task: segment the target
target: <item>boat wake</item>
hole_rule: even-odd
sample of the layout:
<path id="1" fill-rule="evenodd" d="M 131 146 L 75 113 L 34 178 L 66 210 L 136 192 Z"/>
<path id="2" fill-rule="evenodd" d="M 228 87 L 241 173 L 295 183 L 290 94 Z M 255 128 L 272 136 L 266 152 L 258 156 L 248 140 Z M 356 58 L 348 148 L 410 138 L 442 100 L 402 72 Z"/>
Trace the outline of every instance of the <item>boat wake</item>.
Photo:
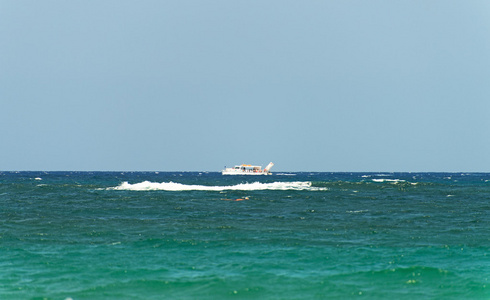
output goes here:
<path id="1" fill-rule="evenodd" d="M 156 191 L 160 190 L 165 191 L 224 191 L 231 190 L 244 191 L 267 190 L 294 190 L 317 191 L 324 191 L 329 189 L 323 187 L 313 187 L 311 182 L 308 181 L 304 182 L 299 181 L 291 182 L 284 182 L 262 183 L 258 182 L 250 183 L 245 183 L 229 186 L 216 186 L 194 185 L 189 185 L 173 182 L 164 182 L 160 183 L 156 182 L 145 181 L 143 182 L 131 184 L 127 182 L 122 182 L 119 186 L 108 188 L 108 190 L 144 191 Z"/>

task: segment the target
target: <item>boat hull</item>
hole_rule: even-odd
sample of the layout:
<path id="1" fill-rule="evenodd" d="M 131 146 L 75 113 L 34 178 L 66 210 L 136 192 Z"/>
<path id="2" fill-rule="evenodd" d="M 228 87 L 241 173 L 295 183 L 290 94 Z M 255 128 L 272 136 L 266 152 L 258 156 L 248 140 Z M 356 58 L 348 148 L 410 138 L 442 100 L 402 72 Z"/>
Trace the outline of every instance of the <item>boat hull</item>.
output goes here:
<path id="1" fill-rule="evenodd" d="M 242 175 L 251 176 L 268 175 L 272 175 L 272 173 L 262 172 L 244 172 L 226 171 L 222 171 L 222 175 Z"/>

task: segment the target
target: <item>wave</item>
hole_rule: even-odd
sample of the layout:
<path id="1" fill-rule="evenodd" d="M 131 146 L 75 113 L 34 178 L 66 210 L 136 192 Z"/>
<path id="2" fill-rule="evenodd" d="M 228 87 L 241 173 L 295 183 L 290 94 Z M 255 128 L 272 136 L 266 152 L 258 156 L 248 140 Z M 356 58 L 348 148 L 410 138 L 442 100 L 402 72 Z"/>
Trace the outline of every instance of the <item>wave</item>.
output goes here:
<path id="1" fill-rule="evenodd" d="M 313 187 L 311 182 L 308 181 L 304 182 L 300 181 L 290 182 L 284 182 L 262 183 L 258 182 L 250 183 L 245 183 L 228 186 L 216 186 L 194 185 L 189 185 L 173 182 L 163 182 L 159 183 L 157 182 L 143 181 L 143 182 L 131 184 L 127 182 L 122 182 L 119 186 L 108 188 L 108 190 L 118 190 L 141 191 L 154 191 L 158 190 L 167 191 L 220 191 L 233 190 L 244 191 L 267 190 L 295 190 L 318 191 L 324 191 L 329 189 L 323 187 Z"/>
<path id="2" fill-rule="evenodd" d="M 392 183 L 406 182 L 405 180 L 397 179 L 372 179 L 372 181 L 377 182 L 394 182 Z"/>
<path id="3" fill-rule="evenodd" d="M 369 174 L 363 175 L 360 177 L 364 178 L 377 177 L 388 177 L 393 176 L 389 174 L 385 174 L 379 173 L 381 174 Z"/>
<path id="4" fill-rule="evenodd" d="M 408 183 L 412 185 L 417 185 L 418 183 L 407 182 L 406 180 L 398 179 L 370 179 L 374 182 L 383 183 L 387 182 L 388 183 L 396 184 L 401 183 Z"/>

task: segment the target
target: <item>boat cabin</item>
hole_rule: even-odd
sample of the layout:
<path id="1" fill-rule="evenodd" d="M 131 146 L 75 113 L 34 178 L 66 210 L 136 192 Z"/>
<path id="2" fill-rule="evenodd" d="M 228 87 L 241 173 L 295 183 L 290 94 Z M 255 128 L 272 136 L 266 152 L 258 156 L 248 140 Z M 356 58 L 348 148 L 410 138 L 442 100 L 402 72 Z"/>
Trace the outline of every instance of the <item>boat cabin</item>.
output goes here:
<path id="1" fill-rule="evenodd" d="M 234 170 L 244 172 L 262 172 L 262 170 L 261 166 L 255 166 L 243 164 L 242 165 L 238 165 L 234 167 Z"/>

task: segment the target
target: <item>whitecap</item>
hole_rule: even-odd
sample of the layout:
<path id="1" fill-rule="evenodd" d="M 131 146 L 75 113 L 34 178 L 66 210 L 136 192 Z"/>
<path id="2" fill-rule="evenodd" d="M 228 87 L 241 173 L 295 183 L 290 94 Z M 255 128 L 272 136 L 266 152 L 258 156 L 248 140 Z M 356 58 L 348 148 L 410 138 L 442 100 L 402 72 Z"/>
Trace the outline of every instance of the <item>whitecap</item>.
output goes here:
<path id="1" fill-rule="evenodd" d="M 317 191 L 324 191 L 328 189 L 324 187 L 312 187 L 312 183 L 308 181 L 304 182 L 299 181 L 293 182 L 284 182 L 262 183 L 258 182 L 250 183 L 245 183 L 229 186 L 216 186 L 194 185 L 190 185 L 169 181 L 171 182 L 163 182 L 159 183 L 157 182 L 143 181 L 143 182 L 131 184 L 127 182 L 122 182 L 119 186 L 108 188 L 108 190 L 118 190 L 141 191 L 154 191 L 158 190 L 167 191 L 216 191 L 235 190 L 244 191 L 267 190 L 294 190 Z"/>
<path id="2" fill-rule="evenodd" d="M 406 180 L 398 179 L 372 179 L 373 182 L 377 182 L 382 183 L 386 182 L 394 184 L 402 183 L 403 182 L 407 182 L 407 181 Z M 409 182 L 408 183 L 412 185 L 417 185 L 418 183 Z"/>
<path id="3" fill-rule="evenodd" d="M 390 182 L 394 183 L 405 182 L 405 180 L 397 179 L 372 179 L 372 181 L 377 182 Z"/>

